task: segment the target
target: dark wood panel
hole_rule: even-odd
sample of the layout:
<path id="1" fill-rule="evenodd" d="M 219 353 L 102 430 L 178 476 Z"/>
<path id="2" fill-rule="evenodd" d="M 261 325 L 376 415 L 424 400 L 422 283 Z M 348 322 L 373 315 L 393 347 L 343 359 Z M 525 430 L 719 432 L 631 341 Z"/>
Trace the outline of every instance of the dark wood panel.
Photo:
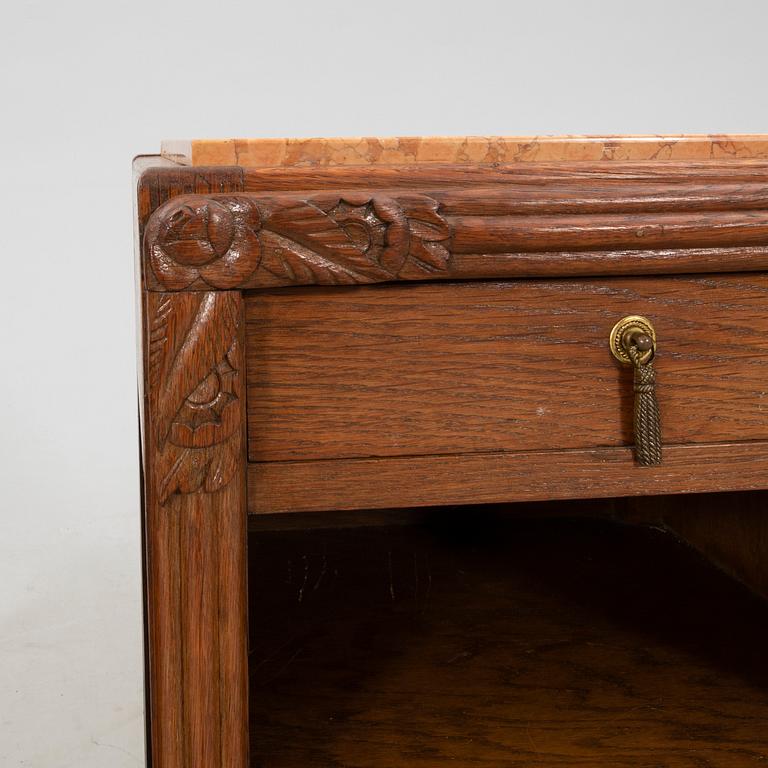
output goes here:
<path id="1" fill-rule="evenodd" d="M 768 599 L 768 494 L 756 492 L 749 494 L 720 494 L 710 497 L 694 497 L 690 501 L 671 498 L 664 499 L 657 509 L 658 524 L 664 526 L 688 542 L 721 568 Z"/>
<path id="2" fill-rule="evenodd" d="M 257 193 L 262 192 L 304 190 L 327 190 L 331 188 L 357 189 L 375 186 L 381 188 L 435 189 L 445 187 L 550 184 L 559 183 L 579 185 L 583 188 L 597 184 L 612 184 L 632 182 L 668 184 L 690 183 L 713 184 L 728 182 L 765 183 L 768 178 L 768 163 L 764 160 L 734 160 L 609 162 L 575 161 L 535 162 L 503 164 L 432 164 L 401 166 L 348 166 L 310 167 L 288 166 L 256 169 L 248 168 L 242 169 L 245 191 Z"/>
<path id="3" fill-rule="evenodd" d="M 251 463 L 248 467 L 248 509 L 250 514 L 375 508 L 566 499 L 763 489 L 768 488 L 768 442 L 665 447 L 662 466 L 636 467 L 630 448 L 518 453 L 498 453 L 395 458 Z"/>
<path id="4" fill-rule="evenodd" d="M 681 443 L 768 439 L 768 414 L 765 395 L 768 369 L 768 277 L 760 275 L 677 278 L 650 278 L 494 283 L 460 283 L 337 289 L 299 289 L 255 293 L 246 297 L 249 455 L 254 461 L 460 453 L 501 450 L 515 451 L 621 445 L 631 443 L 632 372 L 614 363 L 606 340 L 615 321 L 628 314 L 644 314 L 654 323 L 658 336 L 658 393 L 666 442 Z"/>
<path id="5" fill-rule="evenodd" d="M 151 214 L 159 207 L 172 198 L 180 195 L 191 194 L 205 195 L 209 194 L 238 192 L 244 190 L 244 170 L 236 167 L 191 168 L 163 166 L 144 170 L 138 182 L 137 191 L 137 210 L 140 238 L 143 237 L 144 228 Z"/>
<path id="6" fill-rule="evenodd" d="M 152 765 L 159 768 L 243 768 L 247 765 L 246 538 L 243 336 L 243 300 L 239 293 L 213 293 L 145 294 L 144 331 L 145 418 L 144 423 L 145 501 L 147 556 L 148 651 Z"/>
<path id="7" fill-rule="evenodd" d="M 411 507 L 345 510 L 325 510 L 322 515 L 315 512 L 298 513 L 254 514 L 248 515 L 248 528 L 249 532 L 375 527 L 423 524 L 431 520 L 462 515 L 475 521 L 482 518 L 491 521 L 525 518 L 543 519 L 564 516 L 562 500 L 547 501 L 468 505 L 442 505 L 438 507 Z M 578 517 L 622 519 L 627 515 L 627 508 L 630 503 L 640 501 L 637 497 L 570 500 L 567 505 L 568 517 Z M 645 501 L 653 502 L 661 497 L 646 497 Z M 631 505 L 632 515 L 636 515 L 635 503 Z M 676 496 L 675 499 L 684 499 L 688 496 Z"/>
<path id="8" fill-rule="evenodd" d="M 457 510 L 450 519 L 424 529 L 381 529 L 255 534 L 251 539 L 252 615 L 257 616 L 251 661 L 253 768 L 433 768 L 446 765 L 482 768 L 743 768 L 762 765 L 768 758 L 768 669 L 768 614 L 766 606 L 669 536 L 659 532 L 603 523 L 561 521 L 500 523 Z"/>
<path id="9" fill-rule="evenodd" d="M 451 268 L 451 277 L 458 279 L 475 279 L 487 270 L 497 278 L 526 278 L 574 276 L 686 274 L 768 270 L 768 246 L 742 247 L 733 248 L 714 247 L 702 248 L 674 248 L 589 251 L 585 250 L 541 252 L 466 253 L 454 261 Z"/>
<path id="10" fill-rule="evenodd" d="M 561 214 L 557 215 L 455 216 L 446 218 L 453 234 L 450 246 L 451 254 L 506 252 L 548 252 L 563 250 L 694 248 L 741 245 L 765 245 L 768 240 L 768 211 L 724 211 L 683 214 L 675 213 L 624 213 L 581 215 Z"/>
<path id="11" fill-rule="evenodd" d="M 614 252 L 649 253 L 648 261 L 634 260 L 633 269 L 643 273 L 756 269 L 765 268 L 768 243 L 768 174 L 759 175 L 740 175 L 741 162 L 693 168 L 675 164 L 656 174 L 612 164 L 601 169 L 578 163 L 514 168 L 499 178 L 487 169 L 468 179 L 466 168 L 425 176 L 441 186 L 418 185 L 419 169 L 406 170 L 387 187 L 393 168 L 379 174 L 341 168 L 313 172 L 327 181 L 319 192 L 316 184 L 302 188 L 300 174 L 290 194 L 279 186 L 258 192 L 250 188 L 240 168 L 232 172 L 245 191 L 229 194 L 216 191 L 215 179 L 226 173 L 193 168 L 195 176 L 152 170 L 153 184 L 140 184 L 141 211 L 152 211 L 144 231 L 144 282 L 150 290 L 257 288 L 276 285 L 339 284 L 507 276 L 512 262 L 518 276 L 609 274 L 622 264 Z M 163 188 L 167 193 L 149 196 L 142 190 Z M 569 255 L 581 251 L 589 253 L 575 263 Z M 368 179 L 366 188 L 349 182 L 357 178 Z M 525 259 L 526 253 L 541 253 L 540 260 Z M 465 179 L 463 185 L 448 183 L 453 177 Z"/>
<path id="12" fill-rule="evenodd" d="M 441 190 L 427 193 L 434 196 L 440 201 L 442 214 L 449 216 L 519 216 L 569 214 L 614 214 L 687 213 L 699 211 L 758 210 L 768 208 L 768 180 L 702 184 L 695 180 L 668 181 L 664 183 L 615 178 L 608 180 L 597 179 L 587 184 L 583 178 L 571 179 L 553 179 L 546 184 L 534 183 L 507 184 L 501 187 Z"/>

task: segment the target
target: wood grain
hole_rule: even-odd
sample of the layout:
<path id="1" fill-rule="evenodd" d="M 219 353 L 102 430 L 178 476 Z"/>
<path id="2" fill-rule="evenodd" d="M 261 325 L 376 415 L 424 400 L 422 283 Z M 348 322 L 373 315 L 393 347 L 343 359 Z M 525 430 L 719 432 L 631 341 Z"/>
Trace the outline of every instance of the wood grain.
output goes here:
<path id="1" fill-rule="evenodd" d="M 425 529 L 380 529 L 257 534 L 252 544 L 252 614 L 263 617 L 251 657 L 253 766 L 261 768 L 433 768 L 450 764 L 466 768 L 745 768 L 762 765 L 768 757 L 768 666 L 765 653 L 768 631 L 766 606 L 698 558 L 693 551 L 660 532 L 586 521 L 495 523 L 475 510 L 456 512 Z"/>
<path id="2" fill-rule="evenodd" d="M 740 245 L 764 245 L 768 239 L 768 214 L 752 210 L 744 212 L 718 211 L 717 215 L 693 214 L 640 213 L 631 215 L 613 214 L 595 215 L 589 219 L 573 215 L 509 216 L 457 216 L 449 218 L 448 222 L 454 234 L 451 245 L 452 253 L 541 252 L 588 250 L 686 248 L 699 248 Z"/>
<path id="3" fill-rule="evenodd" d="M 663 465 L 655 467 L 636 467 L 631 448 L 543 451 L 365 459 L 249 463 L 248 468 L 248 511 L 252 514 L 429 506 L 450 504 L 495 503 L 557 499 L 581 499 L 605 497 L 763 489 L 768 488 L 768 442 L 739 442 L 709 445 L 665 445 Z"/>
<path id="4" fill-rule="evenodd" d="M 657 185 L 743 183 L 765 183 L 768 167 L 766 160 L 737 160 L 717 160 L 680 162 L 662 161 L 630 162 L 540 162 L 520 164 L 440 164 L 400 166 L 336 167 L 331 168 L 295 166 L 267 168 L 237 168 L 242 172 L 245 191 L 251 193 L 314 190 L 375 188 L 380 189 L 408 189 L 421 192 L 438 189 L 482 188 L 519 185 L 536 185 L 543 189 L 552 184 L 579 185 L 582 190 L 594 186 L 609 186 L 627 183 L 652 183 Z M 211 168 L 178 169 L 187 173 L 200 171 L 208 172 Z"/>
<path id="5" fill-rule="evenodd" d="M 237 293 L 145 294 L 145 409 L 144 436 L 149 678 L 153 766 L 159 768 L 235 768 L 247 765 L 246 580 L 246 539 L 242 296 Z"/>
<path id="6" fill-rule="evenodd" d="M 244 187 L 244 171 L 236 167 L 191 169 L 187 168 L 171 168 L 163 166 L 147 168 L 140 176 L 137 186 L 137 208 L 140 242 L 149 218 L 155 210 L 173 197 L 186 194 L 208 194 L 243 191 Z"/>
<path id="7" fill-rule="evenodd" d="M 637 273 L 768 269 L 768 174 L 740 177 L 737 168 L 695 170 L 678 166 L 661 179 L 617 168 L 608 173 L 603 169 L 592 178 L 576 164 L 559 170 L 534 166 L 528 176 L 464 179 L 463 186 L 420 189 L 409 170 L 395 187 L 378 186 L 367 175 L 368 187 L 361 190 L 344 170 L 326 171 L 324 191 L 263 192 L 180 194 L 154 210 L 144 232 L 144 272 L 147 288 L 158 290 L 253 288 L 283 285 L 367 283 L 407 280 L 615 273 L 630 268 Z"/>
<path id="8" fill-rule="evenodd" d="M 263 291 L 248 296 L 248 350 L 244 350 L 244 301 L 234 288 L 427 280 L 768 270 L 768 161 L 731 159 L 742 151 L 724 141 L 711 159 L 689 162 L 554 162 L 430 163 L 402 166 L 149 169 L 138 182 L 138 225 L 143 244 L 144 439 L 149 685 L 154 768 L 242 768 L 248 764 L 245 553 L 246 481 L 252 513 L 416 506 L 768 487 L 768 440 L 762 410 L 766 357 L 765 313 L 766 279 L 760 275 L 467 284 Z M 603 698 L 585 712 L 582 746 L 559 740 L 541 765 L 567 754 L 587 765 L 610 750 L 636 765 L 633 740 L 593 728 L 595 712 L 613 711 L 657 735 L 646 765 L 657 766 L 666 744 L 683 756 L 675 726 L 710 751 L 695 764 L 723 766 L 765 757 L 749 728 L 762 714 L 733 704 L 746 698 L 741 688 L 721 708 L 688 716 L 677 706 L 633 721 L 634 706 L 648 707 L 649 695 Z M 670 445 L 661 468 L 636 470 L 629 450 L 629 390 L 608 358 L 605 337 L 614 320 L 633 310 L 652 316 L 660 334 L 660 396 Z M 390 766 L 394 723 L 414 690 L 451 701 L 424 657 L 418 646 L 406 675 L 415 686 L 362 716 L 354 753 L 303 746 L 285 731 L 255 728 L 256 761 L 273 754 L 300 765 Z M 482 750 L 431 747 L 418 735 L 434 731 L 411 710 L 416 740 L 406 744 L 402 759 L 415 765 L 444 764 L 446 755 L 470 764 L 503 766 L 513 746 L 491 723 L 494 710 L 482 704 L 474 721 L 451 704 L 455 719 L 486 739 Z M 602 650 L 590 657 L 578 643 L 562 649 L 561 668 L 581 657 L 587 678 L 626 674 L 625 660 L 612 667 Z M 291 615 L 261 612 L 251 628 L 258 643 L 274 634 Z M 266 699 L 270 679 L 251 706 L 283 719 L 279 695 Z M 675 695 L 697 701 L 715 688 L 686 679 Z M 333 574 L 326 566 L 312 583 L 302 571 L 299 604 Z M 297 660 L 278 651 L 262 668 L 278 677 Z M 312 740 L 317 709 L 290 723 Z M 712 721 L 738 722 L 727 738 L 712 738 Z M 261 460 L 246 467 L 246 362 L 251 456 Z M 263 597 L 270 581 L 253 568 L 258 594 Z M 557 625 L 532 622 L 536 632 L 558 634 Z M 482 673 L 476 681 L 480 696 L 494 690 Z M 686 663 L 677 656 L 662 659 L 665 671 Z M 510 605 L 496 601 L 488 614 L 502 616 Z M 517 764 L 532 765 L 535 744 Z M 518 699 L 522 713 L 543 712 Z M 373 722 L 375 738 L 359 752 Z"/>
<path id="9" fill-rule="evenodd" d="M 719 494 L 711 496 L 695 496 L 681 504 L 677 498 L 664 498 L 656 508 L 656 524 L 667 528 L 696 548 L 720 568 L 744 583 L 763 597 L 768 597 L 768 496 L 760 491 L 746 494 Z"/>
<path id="10" fill-rule="evenodd" d="M 631 443 L 631 370 L 614 363 L 607 342 L 613 324 L 629 313 L 647 316 L 656 328 L 659 344 L 656 364 L 664 440 L 674 444 L 768 439 L 765 384 L 768 379 L 768 277 L 761 275 L 719 275 L 708 277 L 634 278 L 591 280 L 458 283 L 342 289 L 298 289 L 252 293 L 246 297 L 249 455 L 252 461 L 369 457 L 620 446 Z"/>
<path id="11" fill-rule="evenodd" d="M 449 235 L 447 223 L 436 213 L 438 203 L 427 195 L 405 194 L 397 197 L 351 192 L 344 195 L 315 195 L 308 198 L 288 196 L 255 199 L 242 195 L 184 195 L 168 201 L 151 216 L 145 232 L 146 277 L 149 288 L 161 286 L 169 290 L 245 287 L 254 283 L 266 285 L 360 283 L 379 282 L 393 278 L 418 279 L 439 276 L 445 272 L 448 253 L 444 244 Z"/>

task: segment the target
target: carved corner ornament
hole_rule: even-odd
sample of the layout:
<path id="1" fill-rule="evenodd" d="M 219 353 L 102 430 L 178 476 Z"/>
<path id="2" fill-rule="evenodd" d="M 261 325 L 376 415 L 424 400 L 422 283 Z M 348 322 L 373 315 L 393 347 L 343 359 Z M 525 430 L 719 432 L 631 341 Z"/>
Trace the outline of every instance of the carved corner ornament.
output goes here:
<path id="1" fill-rule="evenodd" d="M 148 293 L 147 314 L 147 376 L 150 419 L 154 449 L 152 468 L 155 492 L 159 503 L 163 506 L 174 494 L 209 493 L 225 487 L 236 474 L 241 458 L 242 444 L 242 352 L 239 338 L 242 298 L 237 292 L 190 292 L 177 294 Z"/>
<path id="2" fill-rule="evenodd" d="M 310 196 L 225 194 L 185 195 L 172 198 L 157 209 L 148 222 L 144 237 L 145 273 L 149 288 L 172 291 L 240 288 L 289 285 L 374 283 L 397 279 L 416 280 L 440 276 L 447 271 L 450 254 L 448 250 L 449 226 L 438 211 L 439 203 L 426 195 L 405 193 L 392 196 L 359 192 L 318 194 Z"/>

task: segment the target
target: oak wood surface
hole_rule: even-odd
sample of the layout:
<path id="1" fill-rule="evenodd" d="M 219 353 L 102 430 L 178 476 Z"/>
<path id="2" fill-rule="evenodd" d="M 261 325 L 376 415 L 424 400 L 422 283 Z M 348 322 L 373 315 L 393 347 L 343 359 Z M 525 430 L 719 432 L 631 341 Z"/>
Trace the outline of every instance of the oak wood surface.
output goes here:
<path id="1" fill-rule="evenodd" d="M 674 497 L 664 498 L 656 510 L 656 523 L 672 531 L 701 552 L 709 559 L 732 576 L 738 579 L 764 597 L 768 597 L 768 494 L 760 492 L 745 494 L 718 494 L 712 497 L 694 497 L 684 503 Z"/>
<path id="2" fill-rule="evenodd" d="M 662 533 L 600 523 L 555 521 L 502 524 L 456 512 L 448 523 L 423 530 L 400 529 L 259 533 L 251 537 L 251 612 L 261 617 L 250 656 L 253 768 L 435 768 L 447 765 L 504 768 L 745 768 L 763 765 L 768 756 L 768 668 L 765 651 L 768 634 L 767 606 L 700 560 L 692 551 Z"/>
<path id="3" fill-rule="evenodd" d="M 248 468 L 248 509 L 251 514 L 375 509 L 379 508 L 568 499 L 762 489 L 768 488 L 768 442 L 739 442 L 705 445 L 665 446 L 662 466 L 636 467 L 631 448 L 612 448 L 516 453 L 482 453 L 363 459 L 249 463 Z"/>
<path id="4" fill-rule="evenodd" d="M 144 436 L 149 684 L 153 767 L 160 768 L 241 768 L 247 764 L 246 581 L 246 538 L 242 297 L 237 293 L 145 294 L 145 407 Z"/>
<path id="5" fill-rule="evenodd" d="M 651 184 L 657 187 L 685 184 L 764 183 L 768 174 L 768 162 L 764 160 L 739 160 L 735 161 L 677 162 L 614 162 L 609 164 L 597 162 L 540 162 L 524 164 L 463 165 L 449 164 L 402 166 L 340 167 L 324 168 L 313 167 L 237 168 L 242 174 L 244 191 L 251 193 L 274 192 L 294 192 L 298 190 L 360 189 L 364 188 L 425 190 L 527 186 L 544 189 L 551 185 L 570 185 L 587 189 L 595 185 L 608 187 L 625 184 Z M 207 168 L 181 169 L 176 172 L 189 173 L 194 171 L 207 172 Z"/>
<path id="6" fill-rule="evenodd" d="M 595 274 L 704 272 L 768 268 L 768 164 L 748 161 L 694 165 L 655 163 L 627 166 L 620 164 L 526 164 L 525 170 L 455 166 L 436 171 L 419 166 L 399 169 L 334 168 L 321 170 L 281 169 L 262 179 L 240 168 L 225 170 L 235 194 L 218 193 L 208 178 L 217 171 L 205 168 L 151 171 L 159 180 L 149 187 L 168 189 L 167 202 L 153 208 L 144 230 L 144 284 L 152 290 L 224 289 L 287 285 L 364 283 L 461 278 Z"/>
<path id="7" fill-rule="evenodd" d="M 757 275 L 686 279 L 701 294 L 697 305 L 666 280 L 658 298 L 634 292 L 663 318 L 683 318 L 693 331 L 708 322 L 718 330 L 706 354 L 679 346 L 669 360 L 707 398 L 723 402 L 722 419 L 699 423 L 695 444 L 669 447 L 663 467 L 637 473 L 626 447 L 520 453 L 497 451 L 454 455 L 405 456 L 390 444 L 389 458 L 305 459 L 328 455 L 323 442 L 295 432 L 303 442 L 301 460 L 246 464 L 245 360 L 261 354 L 264 369 L 249 368 L 248 397 L 259 390 L 258 378 L 275 372 L 250 315 L 257 300 L 273 301 L 271 292 L 249 296 L 249 345 L 244 349 L 243 297 L 230 289 L 247 287 L 505 277 L 713 272 L 768 269 L 768 163 L 761 159 L 699 162 L 546 163 L 339 168 L 158 168 L 145 171 L 138 183 L 139 233 L 145 248 L 142 262 L 145 378 L 144 441 L 151 748 L 154 768 L 241 768 L 247 764 L 247 719 L 245 546 L 246 478 L 250 512 L 272 512 L 616 495 L 619 475 L 622 492 L 640 494 L 765 487 L 767 444 L 755 402 L 757 379 L 764 370 L 764 345 L 757 331 L 764 286 Z M 430 368 L 412 369 L 406 346 L 419 341 L 384 315 L 351 331 L 329 316 L 336 294 L 317 292 L 315 304 L 296 308 L 292 290 L 282 299 L 296 318 L 261 318 L 278 334 L 305 333 L 311 358 L 324 331 L 349 346 L 348 356 L 331 351 L 356 377 L 368 336 L 400 346 L 402 386 L 380 382 L 389 407 L 375 414 L 400 420 L 405 440 L 422 415 L 411 399 L 422 399 L 424 381 L 433 383 L 429 402 L 440 412 L 441 383 Z M 437 305 L 421 302 L 427 330 L 462 315 L 461 307 Z M 456 413 L 472 420 L 482 408 L 479 431 L 498 418 L 489 402 L 468 398 Z M 613 431 L 604 424 L 586 429 L 611 433 L 614 447 L 627 442 L 626 404 L 619 404 Z M 340 371 L 318 357 L 304 396 Z M 422 431 L 432 453 L 450 433 L 439 427 Z M 263 443 L 272 458 L 296 455 L 277 438 Z M 465 332 L 450 339 L 457 348 L 486 343 Z M 308 371 L 306 359 L 281 359 L 282 370 Z M 288 394 L 286 420 L 298 418 L 298 391 Z M 257 731 L 258 759 L 271 747 L 269 733 Z M 454 428 L 451 446 L 463 435 L 462 451 L 478 434 Z M 251 627 L 267 639 L 271 630 L 267 613 Z M 561 423 L 551 419 L 547 430 L 572 445 Z M 496 301 L 471 305 L 491 317 L 500 310 Z M 505 376 L 490 374 L 484 382 L 504 393 Z M 588 358 L 596 352 L 594 328 L 586 323 Z M 540 328 L 536 332 L 553 351 L 565 348 Z M 718 383 L 701 384 L 707 368 L 718 369 Z M 621 291 L 611 282 L 605 292 L 619 306 Z M 374 394 L 363 378 L 354 383 L 366 398 Z M 380 294 L 367 291 L 361 302 L 370 308 Z M 314 415 L 332 412 L 335 406 L 325 399 Z M 508 349 L 507 328 L 493 341 Z M 358 444 L 347 456 L 371 455 Z M 312 326 L 312 318 L 327 321 L 328 331 Z M 330 441 L 347 444 L 325 424 Z M 546 370 L 534 354 L 529 370 Z M 733 439 L 738 427 L 740 443 L 699 442 Z M 365 363 L 385 369 L 370 352 Z M 396 411 L 411 408 L 411 424 Z M 362 421 L 365 441 L 375 432 Z M 570 384 L 585 384 L 575 370 Z M 265 451 L 251 435 L 251 450 Z M 376 441 L 390 440 L 381 426 Z M 682 428 L 673 409 L 672 429 Z M 532 429 L 525 445 L 537 445 Z"/>
<path id="8" fill-rule="evenodd" d="M 172 198 L 180 195 L 195 194 L 233 193 L 244 190 L 244 170 L 235 167 L 223 168 L 207 168 L 195 169 L 176 167 L 159 166 L 146 168 L 138 179 L 137 190 L 137 209 L 140 241 L 148 219 L 160 206 Z"/>
<path id="9" fill-rule="evenodd" d="M 609 353 L 608 338 L 613 324 L 627 314 L 648 316 L 658 333 L 657 386 L 665 442 L 676 444 L 768 439 L 768 418 L 765 396 L 768 373 L 768 277 L 761 275 L 721 275 L 702 277 L 634 278 L 593 280 L 450 283 L 346 289 L 300 289 L 254 293 L 246 296 L 249 456 L 252 461 L 269 461 L 580 448 L 631 444 L 632 371 L 617 364 Z"/>

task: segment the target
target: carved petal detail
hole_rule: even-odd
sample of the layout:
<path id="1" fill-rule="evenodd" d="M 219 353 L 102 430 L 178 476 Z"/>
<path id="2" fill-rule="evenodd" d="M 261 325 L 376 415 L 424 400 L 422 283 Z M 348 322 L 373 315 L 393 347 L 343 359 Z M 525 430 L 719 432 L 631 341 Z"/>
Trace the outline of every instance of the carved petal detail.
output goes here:
<path id="1" fill-rule="evenodd" d="M 241 443 L 241 350 L 238 342 L 239 308 L 237 294 L 208 292 L 164 296 L 156 302 L 149 324 L 149 394 L 157 456 L 155 467 L 160 503 L 165 503 L 173 493 L 212 492 L 228 484 L 237 469 Z"/>
<path id="2" fill-rule="evenodd" d="M 153 214 L 145 235 L 145 251 L 151 272 L 164 289 L 256 287 L 262 285 L 372 283 L 405 277 L 421 279 L 447 270 L 449 254 L 445 244 L 449 236 L 449 227 L 438 211 L 438 203 L 428 196 L 417 194 L 380 195 L 363 192 L 349 192 L 307 196 L 187 195 L 172 199 Z"/>
<path id="3" fill-rule="evenodd" d="M 159 457 L 155 469 L 158 478 L 157 487 L 160 503 L 165 504 L 175 493 L 186 494 L 200 492 L 210 493 L 221 489 L 231 481 L 237 469 L 240 454 L 233 445 L 233 441 L 229 441 L 208 449 L 193 449 L 168 446 Z"/>
<path id="4" fill-rule="evenodd" d="M 181 290 L 202 285 L 224 289 L 236 287 L 245 281 L 257 268 L 260 258 L 260 246 L 257 234 L 260 224 L 259 212 L 246 198 L 223 195 L 214 198 L 200 195 L 186 195 L 173 198 L 158 208 L 149 220 L 145 234 L 145 246 L 152 271 L 162 285 L 170 290 Z"/>

